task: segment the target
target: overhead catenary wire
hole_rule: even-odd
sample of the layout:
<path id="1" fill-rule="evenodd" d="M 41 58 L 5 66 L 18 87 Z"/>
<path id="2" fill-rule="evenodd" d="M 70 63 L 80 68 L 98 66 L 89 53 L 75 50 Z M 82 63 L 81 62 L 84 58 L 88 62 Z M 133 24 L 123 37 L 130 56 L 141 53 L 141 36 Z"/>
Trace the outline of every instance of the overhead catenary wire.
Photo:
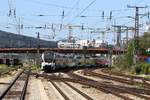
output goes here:
<path id="1" fill-rule="evenodd" d="M 76 2 L 68 13 L 66 13 L 65 17 L 69 16 L 78 4 L 80 1 L 81 0 L 77 0 L 77 2 Z"/>
<path id="2" fill-rule="evenodd" d="M 9 13 L 8 16 L 9 17 L 12 19 L 14 24 L 13 24 L 15 27 L 16 31 L 20 34 L 20 18 L 19 21 L 17 21 L 16 8 L 12 6 L 15 6 L 13 5 L 13 1 L 12 0 L 8 0 Z"/>
<path id="3" fill-rule="evenodd" d="M 62 8 L 71 9 L 73 8 L 69 6 L 66 6 L 55 4 L 43 2 L 36 0 L 28 0 L 28 1 L 37 3 L 38 4 L 50 6 Z M 25 1 L 27 0 L 23 0 Z"/>
<path id="4" fill-rule="evenodd" d="M 113 17 L 112 18 L 112 20 L 115 19 L 115 18 L 118 19 L 119 16 L 117 17 L 116 13 L 114 13 L 114 12 L 121 13 L 122 11 L 128 11 L 129 9 L 118 9 L 118 10 L 111 10 L 113 12 Z M 72 10 L 72 9 L 79 9 L 72 6 L 70 6 L 70 8 L 63 8 L 64 11 L 65 11 L 65 15 L 68 15 L 66 14 L 66 10 L 65 9 L 69 9 Z M 87 17 L 99 17 L 99 16 L 95 16 L 93 15 L 93 16 L 90 16 L 90 15 L 89 16 L 87 15 Z M 107 20 L 104 20 L 104 23 L 112 23 L 107 21 Z M 51 15 L 45 15 L 43 14 L 44 16 L 51 16 Z M 57 8 L 60 5 L 61 6 L 61 4 L 58 4 Z M 38 0 L 33 0 L 33 1 L 38 1 Z M 62 27 L 64 24 L 60 22 L 62 24 Z M 69 7 L 69 6 L 65 6 L 65 7 Z M 52 3 L 49 3 L 47 5 Z M 59 7 L 59 8 L 62 8 L 62 7 Z M 59 16 L 62 16 L 61 14 Z M 14 23 L 17 23 L 14 21 Z M 43 23 L 46 23 L 46 22 L 43 22 Z M 42 5 L 44 5 L 43 3 Z M 120 20 L 121 18 L 119 18 Z M 8 0 L 11 1 L 11 0 Z M 18 21 L 18 18 L 17 21 Z M 73 12 L 71 11 L 71 12 Z M 105 14 L 106 15 L 106 13 Z M 57 16 L 57 14 L 56 15 Z M 37 25 L 37 26 L 39 26 Z M 94 25 L 93 25 L 95 27 Z M 79 1 L 79 0 L 78 0 Z M 41 2 L 42 2 L 42 1 Z M 46 2 L 45 2 L 46 3 Z M 55 6 L 56 7 L 56 6 Z M 81 9 L 81 8 L 80 8 Z M 89 9 L 88 9 L 89 10 Z M 62 10 L 61 10 L 62 11 Z M 84 12 L 83 12 L 84 13 Z M 79 14 L 79 13 L 78 14 Z M 42 15 L 42 14 L 41 14 Z M 82 15 L 82 14 L 81 14 Z M 52 15 L 53 16 L 53 15 Z M 101 16 L 100 16 L 101 17 Z M 34 20 L 34 19 L 33 19 Z M 32 21 L 32 20 L 31 20 Z M 40 20 L 39 20 L 40 21 Z M 123 21 L 124 22 L 124 21 Z M 43 28 L 44 29 L 44 28 Z"/>
<path id="5" fill-rule="evenodd" d="M 43 2 L 36 0 L 24 0 L 22 1 L 27 1 L 35 3 L 41 5 L 46 6 L 50 6 L 63 9 L 74 9 L 74 7 L 61 5 L 52 3 Z M 98 11 L 100 10 L 94 9 L 88 9 L 91 11 Z M 75 8 L 78 9 L 80 8 Z"/>
<path id="6" fill-rule="evenodd" d="M 79 16 L 84 12 L 93 4 L 97 1 L 95 0 L 94 0 L 88 4 L 84 9 L 73 18 L 69 23 L 71 23 Z"/>

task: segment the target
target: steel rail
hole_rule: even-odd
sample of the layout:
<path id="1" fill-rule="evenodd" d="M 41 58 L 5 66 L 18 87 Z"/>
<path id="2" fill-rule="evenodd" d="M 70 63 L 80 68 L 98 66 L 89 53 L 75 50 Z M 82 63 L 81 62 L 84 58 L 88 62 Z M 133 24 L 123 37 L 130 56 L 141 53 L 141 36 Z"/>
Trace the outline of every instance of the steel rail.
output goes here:
<path id="1" fill-rule="evenodd" d="M 117 90 L 123 92 L 131 94 L 135 96 L 143 98 L 147 100 L 149 100 L 150 98 L 146 96 L 140 94 L 126 89 L 121 87 L 118 87 L 114 85 L 113 87 L 113 85 L 111 86 L 104 84 L 100 82 L 95 81 L 81 76 L 71 73 L 67 74 L 71 77 L 73 77 L 71 78 L 73 79 L 69 78 L 55 77 L 51 75 L 47 75 L 45 74 L 40 76 L 53 80 L 62 81 L 66 80 L 65 81 L 78 83 L 90 86 L 102 91 L 104 91 L 104 92 L 113 94 L 123 99 L 128 100 L 132 100 L 132 99 L 127 97 L 120 94 L 119 93 L 121 92 L 117 92 Z"/>
<path id="2" fill-rule="evenodd" d="M 135 96 L 143 98 L 147 100 L 150 100 L 150 97 L 145 96 L 135 92 L 127 90 L 124 89 L 116 86 L 111 86 L 98 82 L 91 79 L 86 78 L 73 73 L 70 73 L 71 76 L 75 78 L 83 80 L 87 80 L 89 82 L 94 83 L 108 89 L 113 88 L 111 89 L 117 90 L 131 94 Z"/>
<path id="3" fill-rule="evenodd" d="M 126 78 L 130 78 L 130 83 L 129 84 L 133 85 L 131 84 L 135 85 L 133 84 L 141 84 L 145 87 L 144 88 L 150 89 L 149 84 L 150 86 L 150 83 L 147 82 L 150 82 L 150 79 L 148 78 L 141 77 L 137 76 L 128 75 L 116 72 L 111 72 L 111 71 L 107 69 L 108 70 L 105 69 L 100 70 L 104 73 L 108 73 L 112 75 L 125 77 Z M 143 82 L 134 81 L 136 80 L 140 80 Z M 96 72 L 96 74 L 97 74 L 97 73 Z M 112 76 L 111 75 L 111 77 L 112 77 Z M 125 79 L 124 78 L 124 80 L 125 80 Z M 123 82 L 123 81 L 122 80 L 122 82 Z M 129 83 L 127 83 L 127 84 L 128 84 Z"/>
<path id="4" fill-rule="evenodd" d="M 102 69 L 101 71 L 104 73 L 108 73 L 113 75 L 120 76 L 132 79 L 139 79 L 143 80 L 144 79 L 146 81 L 150 81 L 150 79 L 148 78 L 146 78 L 138 76 L 134 76 L 121 73 L 117 72 L 113 72 L 109 69 Z"/>
<path id="5" fill-rule="evenodd" d="M 75 91 L 81 95 L 88 100 L 95 100 L 93 99 L 89 96 L 86 94 L 82 92 L 78 89 L 68 83 L 64 80 L 62 82 L 64 83 Z M 55 74 L 52 74 L 52 76 L 57 77 Z"/>
<path id="6" fill-rule="evenodd" d="M 45 75 L 47 74 L 41 75 L 43 74 L 38 74 L 39 77 L 43 77 L 52 81 L 52 80 L 55 81 L 64 81 L 78 83 L 80 84 L 89 86 L 97 89 L 106 93 L 110 93 L 121 98 L 125 100 L 134 100 L 130 98 L 122 95 L 120 94 L 118 93 L 120 92 L 113 91 L 109 88 L 110 89 L 107 89 L 100 84 L 98 83 L 96 84 L 93 80 L 92 82 L 87 79 L 86 80 L 78 79 L 74 78 L 74 79 L 69 78 L 55 77 L 51 75 Z"/>
<path id="7" fill-rule="evenodd" d="M 63 97 L 65 100 L 70 100 L 68 96 L 65 95 L 67 94 L 64 94 L 60 88 L 52 81 L 50 79 L 50 81 L 52 84 L 58 91 Z"/>
<path id="8" fill-rule="evenodd" d="M 23 69 L 16 77 L 13 81 L 6 89 L 1 95 L 0 98 L 0 100 L 2 100 L 8 92 L 18 79 L 23 73 L 24 71 Z"/>
<path id="9" fill-rule="evenodd" d="M 64 81 L 64 83 L 74 90 L 80 94 L 85 98 L 88 100 L 95 100 L 86 94 L 82 92 L 78 89 L 74 87 L 68 83 Z"/>
<path id="10" fill-rule="evenodd" d="M 25 84 L 22 91 L 21 95 L 20 100 L 25 100 L 26 93 L 28 84 L 30 74 L 31 70 L 30 68 L 27 73 L 27 77 L 25 81 Z"/>

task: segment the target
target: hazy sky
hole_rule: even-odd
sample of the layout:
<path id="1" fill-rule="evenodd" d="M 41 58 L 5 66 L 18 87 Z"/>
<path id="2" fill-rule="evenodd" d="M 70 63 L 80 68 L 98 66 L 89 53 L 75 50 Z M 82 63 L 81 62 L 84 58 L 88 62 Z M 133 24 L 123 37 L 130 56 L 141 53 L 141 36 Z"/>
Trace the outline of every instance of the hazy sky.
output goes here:
<path id="1" fill-rule="evenodd" d="M 135 10 L 127 8 L 127 5 L 138 5 L 143 6 L 148 5 L 150 8 L 150 0 L 1 0 L 0 5 L 0 29 L 18 34 L 18 29 L 16 25 L 19 23 L 19 18 L 22 25 L 23 23 L 24 29 L 21 30 L 20 34 L 29 36 L 36 37 L 36 32 L 40 32 L 40 37 L 46 39 L 50 40 L 57 40 L 67 38 L 68 34 L 68 28 L 67 24 L 69 24 L 75 26 L 81 26 L 82 23 L 84 27 L 95 28 L 103 28 L 110 27 L 115 23 L 118 25 L 126 25 L 131 26 L 135 25 L 133 19 L 129 19 L 124 16 L 134 16 L 134 14 Z M 73 30 L 73 35 L 79 39 L 83 39 L 87 38 L 88 39 L 97 38 L 101 36 L 100 34 L 96 34 L 92 35 L 88 34 L 89 30 L 83 30 L 82 31 L 80 27 L 74 27 Z M 52 23 L 54 30 L 56 27 L 56 35 L 53 39 L 54 33 L 51 29 L 44 29 L 26 28 L 29 27 L 44 27 L 46 24 L 46 27 L 52 27 Z M 107 41 L 112 41 L 114 37 L 114 33 L 107 33 L 106 37 L 105 37 Z M 145 13 L 149 11 L 150 11 L 149 7 L 146 9 L 142 9 L 141 8 L 140 13 Z M 146 18 L 142 18 L 141 21 L 142 24 L 145 24 L 148 19 Z M 111 10 L 112 12 L 112 17 L 113 15 L 112 21 L 108 20 Z M 13 13 L 13 9 L 16 9 L 16 18 L 14 18 Z M 10 8 L 12 9 L 11 15 L 9 18 L 8 16 Z M 102 17 L 102 12 L 104 11 L 105 18 L 103 20 Z M 62 30 L 60 30 L 60 24 L 64 25 Z M 64 10 L 64 19 L 62 16 Z M 37 16 L 39 15 L 46 15 L 44 16 Z M 85 17 L 82 16 L 87 16 Z"/>

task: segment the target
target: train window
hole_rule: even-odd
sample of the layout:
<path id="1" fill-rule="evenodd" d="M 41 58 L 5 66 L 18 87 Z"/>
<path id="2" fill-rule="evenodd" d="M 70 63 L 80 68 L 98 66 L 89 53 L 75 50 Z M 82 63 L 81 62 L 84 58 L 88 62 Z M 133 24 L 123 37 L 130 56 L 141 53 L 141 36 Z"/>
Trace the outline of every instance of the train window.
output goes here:
<path id="1" fill-rule="evenodd" d="M 83 57 L 76 57 L 76 59 L 81 59 Z"/>

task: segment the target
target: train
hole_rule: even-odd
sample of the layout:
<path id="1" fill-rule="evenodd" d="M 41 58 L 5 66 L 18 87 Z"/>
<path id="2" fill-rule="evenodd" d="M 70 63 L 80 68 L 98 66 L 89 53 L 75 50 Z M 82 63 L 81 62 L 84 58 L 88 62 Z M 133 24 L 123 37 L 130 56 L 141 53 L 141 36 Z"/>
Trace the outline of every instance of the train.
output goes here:
<path id="1" fill-rule="evenodd" d="M 72 68 L 91 67 L 104 66 L 108 66 L 109 64 L 109 63 L 108 59 L 104 59 L 99 57 L 94 57 L 82 55 L 78 55 L 70 54 L 67 55 L 58 53 L 50 52 L 46 52 L 42 54 L 42 56 L 41 69 L 45 71 L 46 72 L 47 72 L 59 69 L 68 68 Z"/>

